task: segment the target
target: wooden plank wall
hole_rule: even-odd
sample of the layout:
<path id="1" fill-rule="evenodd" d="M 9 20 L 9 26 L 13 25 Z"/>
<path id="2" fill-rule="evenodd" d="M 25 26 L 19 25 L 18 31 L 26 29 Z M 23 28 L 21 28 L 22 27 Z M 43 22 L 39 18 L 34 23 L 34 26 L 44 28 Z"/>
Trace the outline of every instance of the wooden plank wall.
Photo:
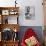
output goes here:
<path id="1" fill-rule="evenodd" d="M 44 14 L 44 26 L 46 26 L 46 0 L 43 1 L 43 2 Z"/>
<path id="2" fill-rule="evenodd" d="M 44 38 L 45 46 L 46 46 L 46 0 L 43 0 L 43 4 L 44 14 Z"/>

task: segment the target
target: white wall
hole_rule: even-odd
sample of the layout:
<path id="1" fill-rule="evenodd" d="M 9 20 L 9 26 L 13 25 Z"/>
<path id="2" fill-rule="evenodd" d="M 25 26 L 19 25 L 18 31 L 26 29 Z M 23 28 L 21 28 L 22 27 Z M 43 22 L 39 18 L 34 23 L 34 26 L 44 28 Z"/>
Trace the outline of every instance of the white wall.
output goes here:
<path id="1" fill-rule="evenodd" d="M 20 4 L 21 2 L 21 7 L 22 11 L 20 12 L 21 14 L 20 18 L 21 18 L 20 22 L 21 24 L 19 25 L 26 26 L 24 25 L 29 26 L 42 26 L 43 24 L 43 16 L 42 12 L 43 14 L 42 7 L 43 9 L 42 4 L 42 0 L 25 0 L 22 2 L 21 0 Z M 25 10 L 24 7 L 26 6 L 30 5 L 28 6 L 34 6 L 35 8 L 35 20 L 29 20 L 31 21 L 25 20 L 24 16 L 25 18 L 24 11 Z M 23 2 L 24 2 L 24 3 L 23 4 Z"/>
<path id="2" fill-rule="evenodd" d="M 19 20 L 19 24 L 22 26 L 43 26 L 43 11 L 42 0 L 17 0 L 18 5 L 16 5 L 20 7 L 20 11 L 19 14 L 20 12 L 19 16 L 20 14 Z M 35 8 L 35 19 L 33 20 L 26 20 L 25 17 L 25 6 L 34 6 Z M 8 7 L 6 6 L 10 7 L 8 6 L 14 6 L 15 5 L 14 1 L 16 0 L 0 0 L 0 6 L 4 7 L 4 6 Z"/>

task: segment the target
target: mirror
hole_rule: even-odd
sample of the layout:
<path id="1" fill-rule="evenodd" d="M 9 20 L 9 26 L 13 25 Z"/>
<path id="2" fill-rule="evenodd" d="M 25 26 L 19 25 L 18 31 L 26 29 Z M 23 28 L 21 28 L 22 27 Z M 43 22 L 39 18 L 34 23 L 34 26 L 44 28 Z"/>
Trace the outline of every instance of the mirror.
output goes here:
<path id="1" fill-rule="evenodd" d="M 5 24 L 17 24 L 18 23 L 17 20 L 18 17 L 13 15 L 11 16 L 3 16 L 3 17 L 2 21 L 3 19 L 2 23 Z"/>

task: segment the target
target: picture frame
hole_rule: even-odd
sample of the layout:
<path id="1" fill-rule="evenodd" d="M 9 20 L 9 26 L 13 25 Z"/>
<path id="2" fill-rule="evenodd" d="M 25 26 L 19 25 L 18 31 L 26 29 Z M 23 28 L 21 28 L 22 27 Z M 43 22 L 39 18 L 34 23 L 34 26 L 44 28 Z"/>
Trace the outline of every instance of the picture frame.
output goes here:
<path id="1" fill-rule="evenodd" d="M 35 7 L 33 6 L 25 6 L 25 19 L 28 20 L 34 20 L 35 18 Z"/>
<path id="2" fill-rule="evenodd" d="M 9 10 L 2 10 L 2 15 L 9 15 Z"/>

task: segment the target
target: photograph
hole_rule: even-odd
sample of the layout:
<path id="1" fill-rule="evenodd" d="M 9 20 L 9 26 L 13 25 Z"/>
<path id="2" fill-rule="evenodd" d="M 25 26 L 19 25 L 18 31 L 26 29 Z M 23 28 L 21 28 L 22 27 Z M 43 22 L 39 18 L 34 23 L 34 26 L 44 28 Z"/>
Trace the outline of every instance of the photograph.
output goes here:
<path id="1" fill-rule="evenodd" d="M 35 7 L 33 6 L 26 6 L 25 9 L 25 19 L 30 20 L 34 20 L 35 18 Z"/>

